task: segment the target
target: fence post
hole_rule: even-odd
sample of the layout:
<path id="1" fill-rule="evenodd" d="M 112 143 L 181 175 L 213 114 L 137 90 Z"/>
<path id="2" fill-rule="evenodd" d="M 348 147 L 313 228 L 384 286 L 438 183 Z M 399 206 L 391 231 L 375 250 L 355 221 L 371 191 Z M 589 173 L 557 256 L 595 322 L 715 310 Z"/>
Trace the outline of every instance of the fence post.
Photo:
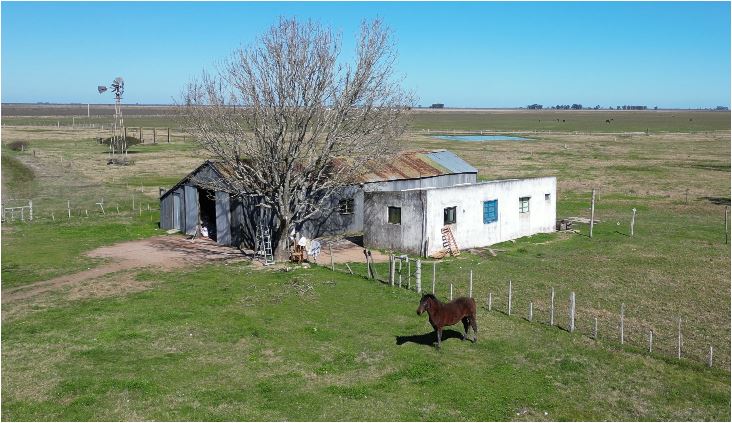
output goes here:
<path id="1" fill-rule="evenodd" d="M 590 226 L 589 237 L 592 238 L 593 236 L 594 219 L 595 209 L 595 198 L 596 190 L 594 189 L 592 190 L 591 211 L 591 217 Z"/>
<path id="2" fill-rule="evenodd" d="M 156 128 L 153 128 L 153 143 L 156 144 Z"/>
<path id="3" fill-rule="evenodd" d="M 624 344 L 624 303 L 621 303 L 620 323 L 620 339 L 621 345 Z"/>
<path id="4" fill-rule="evenodd" d="M 724 210 L 725 216 L 724 214 L 725 230 L 725 244 L 729 243 L 728 242 L 728 220 L 727 216 L 728 212 L 728 206 L 725 206 L 725 212 Z"/>
<path id="5" fill-rule="evenodd" d="M 489 292 L 488 297 L 488 311 L 491 311 L 492 309 L 492 294 L 493 293 Z"/>
<path id="6" fill-rule="evenodd" d="M 512 283 L 510 279 L 509 281 L 508 300 L 508 314 L 510 317 L 511 313 L 512 297 Z"/>
<path id="7" fill-rule="evenodd" d="M 469 298 L 472 298 L 473 284 L 473 271 L 471 270 L 470 269 L 469 287 Z"/>
<path id="8" fill-rule="evenodd" d="M 553 287 L 551 289 L 550 316 L 550 325 L 553 326 L 554 324 L 554 317 L 555 305 L 554 307 L 555 301 L 555 291 Z"/>
<path id="9" fill-rule="evenodd" d="M 33 204 L 32 200 L 29 200 L 29 220 L 32 221 L 33 221 Z"/>
<path id="10" fill-rule="evenodd" d="M 68 217 L 69 221 L 71 217 L 70 205 L 70 202 L 71 201 L 67 200 L 67 205 Z"/>
<path id="11" fill-rule="evenodd" d="M 399 280 L 398 285 L 401 289 L 402 285 L 402 261 L 400 257 L 399 260 Z"/>
<path id="12" fill-rule="evenodd" d="M 570 297 L 570 318 L 569 331 L 572 332 L 575 330 L 575 292 L 571 292 Z"/>
<path id="13" fill-rule="evenodd" d="M 167 131 L 167 143 L 170 143 L 170 129 L 168 126 Z"/>
<path id="14" fill-rule="evenodd" d="M 415 278 L 416 292 L 421 295 L 421 261 L 422 260 L 418 259 L 416 261 Z"/>
<path id="15" fill-rule="evenodd" d="M 652 353 L 653 351 L 653 330 L 650 330 L 649 333 L 649 353 Z"/>
<path id="16" fill-rule="evenodd" d="M 681 323 L 681 318 L 679 318 L 678 321 L 678 332 L 677 353 L 677 358 L 679 359 L 681 358 L 682 348 L 682 344 Z"/>
<path id="17" fill-rule="evenodd" d="M 533 302 L 530 301 L 529 303 L 529 307 L 528 320 L 530 323 L 533 319 Z"/>
<path id="18" fill-rule="evenodd" d="M 328 247 L 329 247 L 329 251 L 331 266 L 331 270 L 334 271 L 334 262 L 332 250 L 332 242 L 329 242 Z"/>
<path id="19" fill-rule="evenodd" d="M 634 236 L 634 228 L 636 212 L 636 208 L 633 208 L 632 211 L 633 212 L 630 226 L 631 236 Z"/>
<path id="20" fill-rule="evenodd" d="M 435 294 L 436 276 L 436 262 L 433 261 L 433 266 L 432 285 L 432 292 L 433 296 Z"/>
<path id="21" fill-rule="evenodd" d="M 710 344 L 709 350 L 708 363 L 707 363 L 710 368 L 712 367 L 713 363 L 713 348 Z"/>
<path id="22" fill-rule="evenodd" d="M 596 317 L 594 318 L 593 335 L 593 339 L 597 340 L 598 324 L 598 318 Z"/>
<path id="23" fill-rule="evenodd" d="M 451 302 L 453 298 L 453 285 L 451 282 L 450 287 L 450 296 L 449 298 Z"/>
<path id="24" fill-rule="evenodd" d="M 408 289 L 411 289 L 411 263 L 409 257 L 406 258 L 407 263 L 408 271 L 407 277 Z"/>
<path id="25" fill-rule="evenodd" d="M 394 256 L 393 254 L 390 254 L 389 259 L 389 282 L 392 287 L 394 286 L 395 265 L 395 261 Z"/>

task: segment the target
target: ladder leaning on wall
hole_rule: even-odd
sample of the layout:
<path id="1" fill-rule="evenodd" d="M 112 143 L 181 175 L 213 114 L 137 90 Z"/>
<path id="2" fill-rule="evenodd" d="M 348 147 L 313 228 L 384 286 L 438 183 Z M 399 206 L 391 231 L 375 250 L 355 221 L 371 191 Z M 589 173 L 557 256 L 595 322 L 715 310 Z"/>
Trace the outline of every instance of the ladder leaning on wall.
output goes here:
<path id="1" fill-rule="evenodd" d="M 441 230 L 443 245 L 448 251 L 452 256 L 456 256 L 460 255 L 460 251 L 458 247 L 455 239 L 451 229 L 449 226 L 444 226 Z"/>

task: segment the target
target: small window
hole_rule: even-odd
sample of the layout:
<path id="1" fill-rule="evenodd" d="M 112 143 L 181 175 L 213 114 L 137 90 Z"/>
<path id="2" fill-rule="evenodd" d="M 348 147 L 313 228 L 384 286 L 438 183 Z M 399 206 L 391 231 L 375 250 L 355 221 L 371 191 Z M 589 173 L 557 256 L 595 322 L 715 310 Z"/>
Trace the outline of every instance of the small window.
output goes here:
<path id="1" fill-rule="evenodd" d="M 456 207 L 449 207 L 444 209 L 444 225 L 447 225 L 456 223 Z"/>
<path id="2" fill-rule="evenodd" d="M 551 194 L 547 193 L 545 195 L 545 199 L 546 201 L 550 201 L 551 196 L 549 195 Z"/>
<path id="3" fill-rule="evenodd" d="M 343 199 L 339 201 L 338 208 L 338 213 L 344 215 L 353 214 L 354 212 L 354 199 Z"/>
<path id="4" fill-rule="evenodd" d="M 529 207 L 530 197 L 521 197 L 520 200 L 520 213 L 528 213 L 529 211 Z"/>
<path id="5" fill-rule="evenodd" d="M 388 223 L 400 225 L 401 223 L 401 209 L 402 208 L 398 207 L 389 206 L 388 209 Z"/>
<path id="6" fill-rule="evenodd" d="M 497 221 L 497 200 L 492 200 L 483 202 L 483 220 L 484 224 L 492 223 Z"/>

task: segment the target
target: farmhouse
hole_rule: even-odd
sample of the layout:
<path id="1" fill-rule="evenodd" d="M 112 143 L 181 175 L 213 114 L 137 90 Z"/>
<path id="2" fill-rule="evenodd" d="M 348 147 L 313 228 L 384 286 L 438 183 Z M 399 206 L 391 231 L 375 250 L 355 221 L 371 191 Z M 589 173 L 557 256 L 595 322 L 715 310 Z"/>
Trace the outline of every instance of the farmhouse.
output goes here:
<path id="1" fill-rule="evenodd" d="M 449 227 L 460 248 L 478 247 L 540 232 L 549 232 L 554 230 L 556 179 L 552 177 L 477 183 L 477 170 L 449 150 L 403 152 L 391 160 L 364 170 L 356 184 L 344 188 L 329 199 L 324 211 L 298 229 L 304 237 L 313 238 L 328 235 L 363 232 L 365 245 L 374 248 L 385 248 L 422 254 L 430 254 L 443 248 L 442 227 Z M 220 244 L 253 248 L 258 225 L 271 226 L 274 217 L 259 205 L 261 201 L 257 197 L 224 189 L 212 191 L 206 181 L 225 180 L 232 171 L 221 163 L 209 159 L 168 190 L 160 190 L 161 229 L 179 229 L 188 234 L 195 234 L 199 228 L 205 228 L 208 235 Z"/>

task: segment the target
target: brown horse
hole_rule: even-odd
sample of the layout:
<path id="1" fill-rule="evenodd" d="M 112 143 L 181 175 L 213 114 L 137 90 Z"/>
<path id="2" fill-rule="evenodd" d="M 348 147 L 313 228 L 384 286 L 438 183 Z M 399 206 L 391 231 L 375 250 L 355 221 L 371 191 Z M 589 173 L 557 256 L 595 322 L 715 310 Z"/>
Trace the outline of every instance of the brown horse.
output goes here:
<path id="1" fill-rule="evenodd" d="M 429 321 L 436 333 L 437 338 L 436 347 L 440 348 L 443 327 L 453 325 L 461 321 L 463 322 L 465 333 L 462 338 L 464 341 L 467 337 L 468 329 L 471 325 L 474 332 L 474 336 L 472 342 L 477 342 L 477 334 L 476 303 L 472 298 L 462 297 L 456 299 L 448 303 L 442 303 L 432 294 L 426 294 L 421 298 L 417 313 L 419 316 L 426 310 L 429 316 Z"/>

